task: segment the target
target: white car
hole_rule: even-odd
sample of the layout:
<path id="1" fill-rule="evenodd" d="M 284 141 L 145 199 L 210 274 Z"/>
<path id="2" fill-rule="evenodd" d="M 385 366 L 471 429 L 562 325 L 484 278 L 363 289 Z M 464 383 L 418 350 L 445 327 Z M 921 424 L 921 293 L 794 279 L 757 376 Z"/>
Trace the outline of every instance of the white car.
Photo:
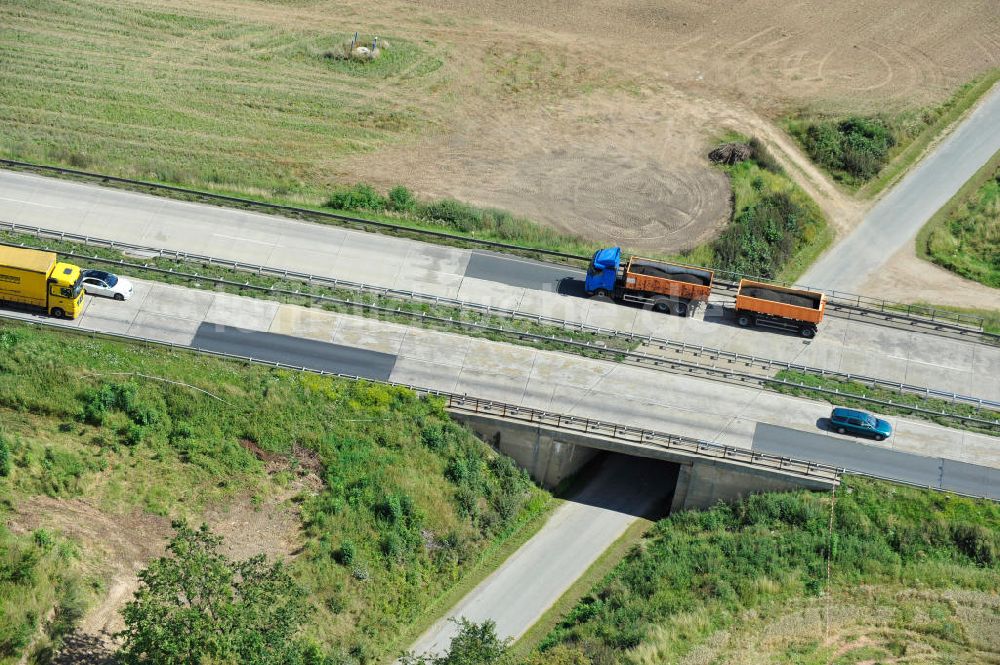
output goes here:
<path id="1" fill-rule="evenodd" d="M 104 271 L 87 269 L 81 272 L 82 282 L 85 293 L 113 298 L 119 301 L 128 300 L 133 294 L 133 285 L 129 280 Z"/>

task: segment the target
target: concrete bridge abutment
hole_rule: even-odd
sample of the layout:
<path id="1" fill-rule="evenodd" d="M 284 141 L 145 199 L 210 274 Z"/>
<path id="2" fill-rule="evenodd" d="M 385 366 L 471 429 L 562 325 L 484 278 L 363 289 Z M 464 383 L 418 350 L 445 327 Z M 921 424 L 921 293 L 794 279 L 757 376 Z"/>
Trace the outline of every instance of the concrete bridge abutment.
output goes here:
<path id="1" fill-rule="evenodd" d="M 542 486 L 551 489 L 579 471 L 601 451 L 667 461 L 679 466 L 670 512 L 710 507 L 720 501 L 733 502 L 754 493 L 801 490 L 831 490 L 834 481 L 804 476 L 727 460 L 700 456 L 657 446 L 604 437 L 599 434 L 564 430 L 535 423 L 509 420 L 479 413 L 457 411 L 450 414 L 497 450 L 511 457 Z"/>

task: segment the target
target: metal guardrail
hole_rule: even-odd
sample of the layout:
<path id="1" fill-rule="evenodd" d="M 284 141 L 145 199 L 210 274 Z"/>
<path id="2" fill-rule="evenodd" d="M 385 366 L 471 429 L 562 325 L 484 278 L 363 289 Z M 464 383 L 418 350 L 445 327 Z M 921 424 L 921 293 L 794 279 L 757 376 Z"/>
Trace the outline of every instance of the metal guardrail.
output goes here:
<path id="1" fill-rule="evenodd" d="M 965 338 L 973 338 L 986 344 L 1000 345 L 1000 335 L 984 330 L 985 319 L 979 316 L 918 305 L 897 303 L 859 295 L 819 289 L 809 289 L 825 292 L 827 296 L 826 314 L 852 320 L 859 320 L 878 325 L 884 322 L 897 321 L 918 328 L 920 332 L 950 333 Z M 739 284 L 717 279 L 713 284 L 713 291 L 720 292 L 729 297 L 734 297 Z M 790 283 L 764 279 L 765 281 L 793 288 L 809 288 Z"/>
<path id="2" fill-rule="evenodd" d="M 104 338 L 163 347 L 263 366 L 409 389 L 420 395 L 443 398 L 445 409 L 482 414 L 498 418 L 532 423 L 569 431 L 593 434 L 613 440 L 663 448 L 672 451 L 776 470 L 791 474 L 837 482 L 842 470 L 834 466 L 748 450 L 688 437 L 587 418 L 562 414 L 398 382 L 378 380 L 342 373 L 337 373 L 279 362 L 174 343 L 141 336 L 101 331 L 84 330 L 55 321 L 42 321 L 25 319 L 0 312 L 0 318 L 34 326 L 56 328 L 89 338 Z"/>
<path id="3" fill-rule="evenodd" d="M 838 481 L 842 470 L 834 466 L 752 451 L 689 437 L 574 416 L 555 413 L 488 400 L 447 393 L 446 409 L 486 415 L 492 417 L 529 423 L 570 432 L 592 434 L 603 438 L 645 446 L 653 446 L 676 452 L 760 467 L 812 478 L 820 478 L 834 482 Z"/>
<path id="4" fill-rule="evenodd" d="M 872 387 L 885 388 L 926 398 L 935 398 L 968 405 L 977 409 L 1000 409 L 1000 402 L 919 386 L 743 354 L 646 335 L 639 335 L 533 314 L 444 297 L 373 286 L 342 280 L 177 251 L 172 251 L 4 222 L 0 222 L 0 227 L 42 238 L 51 238 L 180 260 L 194 261 L 260 275 L 292 279 L 336 289 L 341 288 L 392 298 L 449 306 L 474 313 L 534 322 L 572 330 L 612 336 L 693 355 L 771 370 L 789 370 L 863 383 Z M 703 372 L 712 376 L 803 388 L 804 384 L 728 369 L 625 350 L 611 349 L 590 343 L 438 317 L 327 296 L 260 286 L 190 273 L 69 252 L 59 252 L 65 256 L 214 283 L 218 285 L 296 297 L 309 297 L 317 301 L 362 308 L 388 314 L 518 336 L 527 339 L 570 345 L 604 355 L 625 356 L 636 362 Z M 1000 420 L 955 415 L 923 408 L 820 387 L 808 387 L 818 392 L 857 399 L 882 406 L 902 408 L 932 416 L 953 418 L 985 427 L 1000 428 Z"/>
<path id="5" fill-rule="evenodd" d="M 75 169 L 0 158 L 0 165 L 16 167 L 141 187 L 154 191 L 170 192 L 222 203 L 233 204 L 295 216 L 312 216 L 360 226 L 429 237 L 465 245 L 586 262 L 591 257 L 482 239 L 322 211 L 194 190 L 181 187 L 101 174 Z M 845 292 L 825 291 L 833 306 L 852 307 L 891 316 L 894 311 L 898 318 L 916 321 L 928 319 L 940 326 L 954 327 L 958 333 L 962 330 L 987 334 L 993 342 L 1000 342 L 1000 335 L 983 332 L 984 318 L 975 315 L 889 301 Z M 716 285 L 723 289 L 734 290 L 741 278 L 766 281 L 787 286 L 796 286 L 791 283 L 724 270 L 716 270 L 716 275 L 724 278 Z"/>
<path id="6" fill-rule="evenodd" d="M 504 419 L 538 423 L 575 432 L 594 433 L 598 435 L 642 445 L 655 445 L 686 453 L 781 471 L 795 475 L 838 482 L 842 475 L 855 475 L 923 489 L 945 492 L 970 498 L 996 500 L 990 497 L 947 490 L 931 485 L 923 485 L 863 471 L 737 448 L 689 437 L 591 419 L 551 412 L 397 382 L 376 380 L 349 374 L 337 373 L 178 344 L 144 337 L 107 332 L 87 331 L 53 321 L 28 320 L 0 312 L 0 318 L 28 325 L 56 328 L 89 338 L 105 338 L 132 343 L 140 343 L 268 367 L 404 388 L 411 390 L 420 395 L 444 399 L 446 408 L 455 411 L 481 413 Z"/>

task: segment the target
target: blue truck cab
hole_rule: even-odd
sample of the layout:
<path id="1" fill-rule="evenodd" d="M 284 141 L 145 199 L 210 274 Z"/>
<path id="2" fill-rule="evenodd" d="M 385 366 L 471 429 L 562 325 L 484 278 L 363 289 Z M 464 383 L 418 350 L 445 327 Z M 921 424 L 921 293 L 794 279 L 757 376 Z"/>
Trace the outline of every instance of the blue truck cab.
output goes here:
<path id="1" fill-rule="evenodd" d="M 610 295 L 614 292 L 621 258 L 621 249 L 616 247 L 597 250 L 588 267 L 585 282 L 585 291 L 587 296 L 600 295 Z"/>

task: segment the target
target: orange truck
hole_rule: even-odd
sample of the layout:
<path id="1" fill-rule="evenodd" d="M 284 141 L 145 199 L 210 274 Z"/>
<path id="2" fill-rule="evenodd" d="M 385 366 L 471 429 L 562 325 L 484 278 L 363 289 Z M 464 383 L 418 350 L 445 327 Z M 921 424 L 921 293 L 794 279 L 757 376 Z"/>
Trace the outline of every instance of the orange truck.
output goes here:
<path id="1" fill-rule="evenodd" d="M 657 311 L 685 316 L 700 302 L 707 301 L 710 295 L 714 272 L 707 269 L 632 256 L 623 265 L 620 248 L 601 249 L 595 253 L 588 268 L 585 284 L 585 291 L 588 296 L 611 297 L 616 300 L 648 306 Z"/>
<path id="2" fill-rule="evenodd" d="M 785 287 L 741 278 L 735 304 L 738 326 L 747 327 L 758 325 L 796 331 L 803 337 L 810 338 L 815 336 L 818 324 L 823 320 L 826 301 L 826 296 L 821 292 Z"/>

